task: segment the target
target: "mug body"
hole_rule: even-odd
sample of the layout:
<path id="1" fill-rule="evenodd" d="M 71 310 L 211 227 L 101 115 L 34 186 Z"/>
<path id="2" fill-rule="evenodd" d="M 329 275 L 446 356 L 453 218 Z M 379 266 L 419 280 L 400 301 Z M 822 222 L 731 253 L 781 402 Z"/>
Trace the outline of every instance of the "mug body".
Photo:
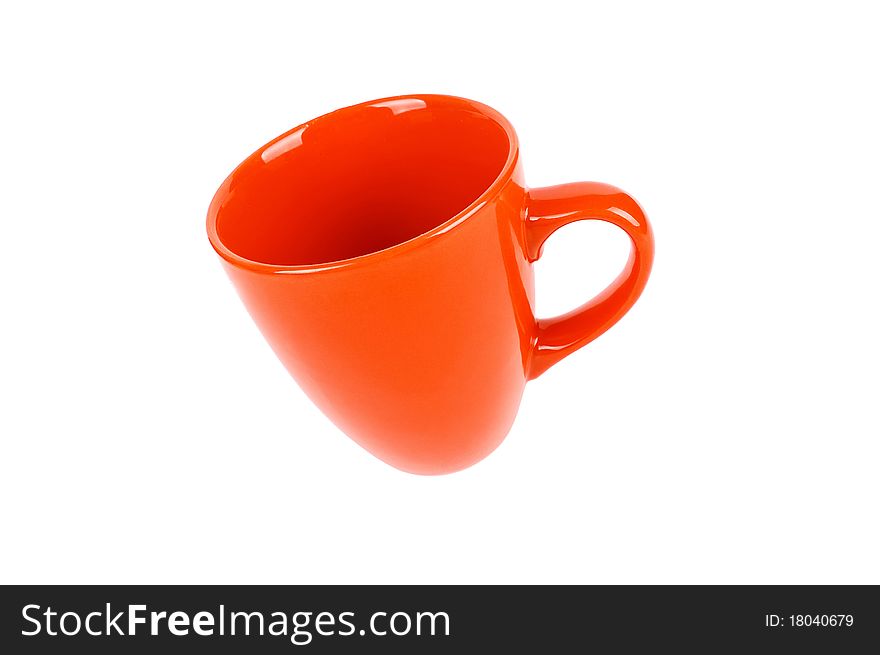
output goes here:
<path id="1" fill-rule="evenodd" d="M 288 132 L 251 155 L 219 188 L 207 216 L 209 237 L 237 291 L 271 347 L 307 395 L 344 433 L 385 462 L 407 471 L 431 475 L 455 471 L 479 461 L 500 444 L 514 420 L 527 377 L 528 361 L 535 337 L 533 271 L 527 255 L 524 228 L 525 192 L 515 132 L 500 114 L 480 103 L 453 97 L 421 95 L 373 101 L 333 112 Z"/>

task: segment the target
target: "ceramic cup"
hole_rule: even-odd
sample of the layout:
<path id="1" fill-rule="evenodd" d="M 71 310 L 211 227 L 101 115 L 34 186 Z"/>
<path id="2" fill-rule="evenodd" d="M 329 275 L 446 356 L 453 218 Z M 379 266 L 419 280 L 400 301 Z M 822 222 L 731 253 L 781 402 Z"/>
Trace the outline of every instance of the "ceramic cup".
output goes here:
<path id="1" fill-rule="evenodd" d="M 478 102 L 441 95 L 411 95 L 371 101 L 332 112 L 289 131 L 253 153 L 224 181 L 210 205 L 207 223 L 209 239 L 250 314 L 281 361 L 316 405 L 344 432 L 377 457 L 402 470 L 423 474 L 449 473 L 476 463 L 498 447 L 512 425 L 526 382 L 609 329 L 633 305 L 646 284 L 654 257 L 650 224 L 636 201 L 614 186 L 588 182 L 530 189 L 525 186 L 515 130 L 501 114 Z M 533 266 L 547 237 L 564 224 L 587 219 L 605 220 L 625 230 L 634 245 L 624 270 L 603 293 L 566 315 L 548 319 L 535 319 Z"/>

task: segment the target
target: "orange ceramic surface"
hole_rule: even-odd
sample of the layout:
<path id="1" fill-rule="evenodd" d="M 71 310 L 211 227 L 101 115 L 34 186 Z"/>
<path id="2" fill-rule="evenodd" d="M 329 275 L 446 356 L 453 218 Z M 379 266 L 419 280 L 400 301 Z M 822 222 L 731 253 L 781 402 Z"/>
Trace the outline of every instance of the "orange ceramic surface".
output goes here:
<path id="1" fill-rule="evenodd" d="M 416 95 L 374 101 L 335 111 L 287 132 L 250 156 L 225 181 L 210 204 L 207 226 L 209 237 L 238 293 L 272 348 L 306 393 L 340 429 L 379 458 L 405 471 L 432 475 L 456 471 L 477 462 L 499 445 L 513 422 L 526 381 L 604 332 L 630 308 L 645 286 L 653 258 L 651 229 L 638 203 L 617 188 L 595 182 L 535 189 L 525 188 L 515 131 L 499 113 L 480 103 L 448 96 Z M 626 268 L 606 292 L 563 317 L 535 319 L 533 267 L 545 239 L 560 226 L 581 219 L 606 220 L 626 230 L 635 245 Z"/>

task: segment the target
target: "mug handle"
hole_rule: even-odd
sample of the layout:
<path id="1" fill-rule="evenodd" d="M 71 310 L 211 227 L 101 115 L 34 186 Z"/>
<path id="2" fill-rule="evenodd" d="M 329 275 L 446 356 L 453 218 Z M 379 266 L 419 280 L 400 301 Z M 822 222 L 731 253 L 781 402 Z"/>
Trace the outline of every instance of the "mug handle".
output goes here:
<path id="1" fill-rule="evenodd" d="M 560 360 L 598 337 L 618 321 L 633 305 L 645 287 L 654 259 L 654 243 L 652 231 L 646 216 L 636 201 L 621 190 L 611 185 L 593 182 L 580 182 L 528 190 L 525 218 L 526 255 L 532 263 L 541 256 L 544 242 L 551 234 L 564 225 L 581 220 L 602 220 L 618 226 L 628 234 L 633 244 L 627 264 L 621 274 L 602 292 L 591 300 L 570 312 L 550 319 L 537 319 L 537 337 L 533 345 L 527 378 L 534 379 Z"/>

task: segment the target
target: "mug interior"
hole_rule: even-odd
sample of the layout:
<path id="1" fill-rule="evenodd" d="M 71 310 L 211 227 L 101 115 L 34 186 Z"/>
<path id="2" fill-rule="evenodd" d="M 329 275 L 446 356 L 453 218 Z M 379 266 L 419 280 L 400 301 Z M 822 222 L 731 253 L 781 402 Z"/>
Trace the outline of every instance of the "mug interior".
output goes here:
<path id="1" fill-rule="evenodd" d="M 504 172 L 513 144 L 504 125 L 479 104 L 446 96 L 413 96 L 373 102 L 332 112 L 284 135 L 253 154 L 232 175 L 216 197 L 216 236 L 225 248 L 241 258 L 268 265 L 291 266 L 330 263 L 373 253 L 406 242 L 445 223 L 476 202 Z"/>

